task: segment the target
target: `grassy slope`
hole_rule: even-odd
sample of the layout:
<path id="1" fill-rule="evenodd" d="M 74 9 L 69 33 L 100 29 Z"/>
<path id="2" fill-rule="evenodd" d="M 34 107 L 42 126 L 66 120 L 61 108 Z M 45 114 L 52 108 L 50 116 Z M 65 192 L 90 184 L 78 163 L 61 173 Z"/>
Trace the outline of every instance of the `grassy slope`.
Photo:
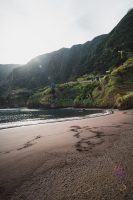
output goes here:
<path id="1" fill-rule="evenodd" d="M 93 80 L 95 81 L 90 80 L 90 75 L 87 75 L 82 77 L 76 81 L 72 82 L 68 82 L 63 84 L 58 84 L 55 89 L 55 97 L 53 98 L 52 92 L 51 88 L 47 87 L 44 88 L 35 92 L 29 99 L 27 105 L 30 107 L 49 107 L 53 104 L 57 107 L 66 107 L 70 106 L 81 107 L 117 107 L 121 109 L 129 108 L 133 107 L 133 58 L 130 58 L 121 66 L 113 70 L 110 74 L 106 75 L 98 81 Z"/>
<path id="2" fill-rule="evenodd" d="M 119 98 L 123 98 L 126 95 L 128 95 L 132 93 L 133 89 L 133 59 L 128 59 L 124 64 L 116 69 L 115 69 L 109 74 L 105 76 L 104 77 L 100 82 L 100 86 L 93 91 L 93 94 L 96 100 L 96 102 L 98 105 L 110 107 L 119 107 L 119 108 L 123 105 L 119 102 Z M 130 105 L 129 106 L 130 108 Z"/>

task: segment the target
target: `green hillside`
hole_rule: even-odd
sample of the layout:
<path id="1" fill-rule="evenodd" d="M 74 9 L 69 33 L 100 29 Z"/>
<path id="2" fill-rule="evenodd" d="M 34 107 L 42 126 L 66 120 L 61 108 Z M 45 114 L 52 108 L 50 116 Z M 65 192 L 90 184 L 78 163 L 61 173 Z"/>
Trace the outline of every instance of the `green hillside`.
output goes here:
<path id="1" fill-rule="evenodd" d="M 70 106 L 81 107 L 112 107 L 127 108 L 132 106 L 132 82 L 133 48 L 133 9 L 131 9 L 118 24 L 109 34 L 99 36 L 84 44 L 75 45 L 70 48 L 63 48 L 57 51 L 39 56 L 34 58 L 25 65 L 15 68 L 10 67 L 4 72 L 0 65 L 0 107 L 16 107 L 20 106 L 37 107 L 66 107 Z M 56 85 L 55 89 L 52 85 Z"/>
<path id="2" fill-rule="evenodd" d="M 131 58 L 126 61 L 123 65 L 114 70 L 108 74 L 104 76 L 99 78 L 99 80 L 94 80 L 93 76 L 87 75 L 72 82 L 68 82 L 63 84 L 58 84 L 55 88 L 53 93 L 52 89 L 50 87 L 46 87 L 43 89 L 37 91 L 31 96 L 30 97 L 27 103 L 28 107 L 37 108 L 35 107 L 47 108 L 51 107 L 51 105 L 55 107 L 67 107 L 71 106 L 76 107 L 108 107 L 112 108 L 116 107 L 122 109 L 132 108 L 133 106 L 133 58 Z"/>

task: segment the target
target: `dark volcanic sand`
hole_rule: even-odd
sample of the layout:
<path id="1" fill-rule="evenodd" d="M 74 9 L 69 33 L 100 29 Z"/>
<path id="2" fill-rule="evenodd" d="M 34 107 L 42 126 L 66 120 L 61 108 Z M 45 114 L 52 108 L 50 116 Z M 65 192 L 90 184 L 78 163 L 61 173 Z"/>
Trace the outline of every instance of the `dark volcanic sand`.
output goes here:
<path id="1" fill-rule="evenodd" d="M 40 125 L 3 130 L 0 131 L 0 199 L 3 200 L 67 200 L 93 200 L 133 200 L 133 111 L 131 110 L 125 112 L 121 111 L 116 112 L 110 115 L 91 119 L 78 120 L 69 122 L 63 122 L 52 124 Z"/>

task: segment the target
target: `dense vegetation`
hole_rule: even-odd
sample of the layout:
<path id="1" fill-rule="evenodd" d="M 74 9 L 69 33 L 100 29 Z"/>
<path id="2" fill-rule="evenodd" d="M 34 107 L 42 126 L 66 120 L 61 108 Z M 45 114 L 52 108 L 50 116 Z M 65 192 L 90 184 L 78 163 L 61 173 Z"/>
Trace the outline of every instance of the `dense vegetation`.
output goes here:
<path id="1" fill-rule="evenodd" d="M 54 88 L 54 92 L 51 87 L 46 87 L 42 89 L 35 92 L 29 99 L 27 103 L 28 107 L 42 107 L 46 108 L 51 106 L 52 105 L 55 107 L 66 107 L 70 106 L 77 107 L 112 107 L 112 108 L 116 107 L 122 109 L 124 109 L 133 107 L 133 58 L 131 58 L 126 61 L 123 65 L 114 70 L 108 74 L 102 77 L 98 80 L 93 79 L 93 76 L 87 75 L 72 82 L 68 82 L 63 84 L 59 84 Z"/>

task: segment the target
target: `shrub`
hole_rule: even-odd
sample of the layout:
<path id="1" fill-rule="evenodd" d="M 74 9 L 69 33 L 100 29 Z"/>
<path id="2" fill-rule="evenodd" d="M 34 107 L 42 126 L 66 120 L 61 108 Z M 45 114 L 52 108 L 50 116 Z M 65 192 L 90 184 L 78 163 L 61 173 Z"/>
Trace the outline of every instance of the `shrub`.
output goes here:
<path id="1" fill-rule="evenodd" d="M 133 92 L 131 92 L 125 95 L 121 96 L 119 96 L 116 100 L 116 106 L 120 109 L 128 109 L 133 108 Z"/>

